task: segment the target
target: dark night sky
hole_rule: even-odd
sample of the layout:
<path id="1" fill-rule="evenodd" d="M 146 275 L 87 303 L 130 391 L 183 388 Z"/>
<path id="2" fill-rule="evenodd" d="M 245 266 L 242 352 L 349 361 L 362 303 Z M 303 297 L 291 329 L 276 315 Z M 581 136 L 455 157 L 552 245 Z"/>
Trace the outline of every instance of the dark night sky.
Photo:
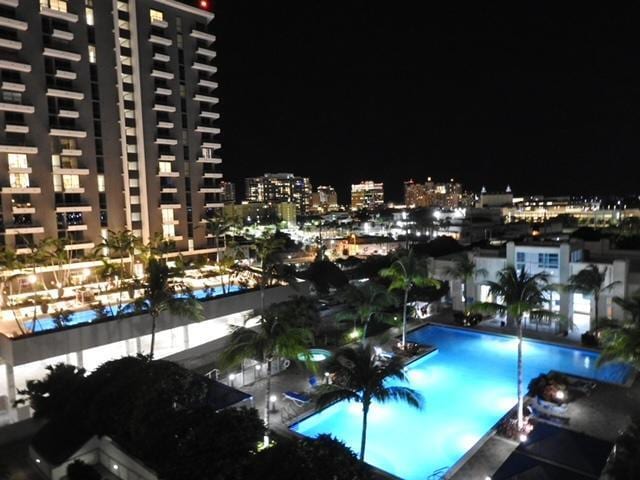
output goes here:
<path id="1" fill-rule="evenodd" d="M 384 181 L 387 199 L 401 200 L 402 180 L 454 177 L 476 191 L 482 185 L 498 190 L 510 183 L 516 193 L 570 194 L 579 193 L 627 193 L 639 190 L 640 116 L 640 51 L 637 34 L 637 11 L 619 11 L 603 4 L 596 9 L 545 6 L 538 2 L 517 2 L 471 6 L 459 2 L 283 1 L 217 0 L 214 6 L 220 82 L 223 174 L 241 187 L 243 177 L 285 170 L 311 177 L 312 184 L 334 184 L 345 202 L 349 184 L 367 178 Z M 420 9 L 409 3 L 438 4 Z"/>

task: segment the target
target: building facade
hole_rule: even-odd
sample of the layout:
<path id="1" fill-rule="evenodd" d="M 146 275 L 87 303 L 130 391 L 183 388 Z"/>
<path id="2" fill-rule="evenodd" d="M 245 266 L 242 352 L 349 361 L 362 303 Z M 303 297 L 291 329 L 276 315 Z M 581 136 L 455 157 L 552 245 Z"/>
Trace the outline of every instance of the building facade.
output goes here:
<path id="1" fill-rule="evenodd" d="M 351 206 L 352 210 L 374 209 L 383 206 L 384 202 L 384 183 L 378 183 L 368 180 L 370 181 L 364 181 L 358 184 L 352 184 L 351 189 Z"/>
<path id="2" fill-rule="evenodd" d="M 225 204 L 234 204 L 236 201 L 236 190 L 234 182 L 224 181 L 220 181 L 220 187 L 222 191 L 221 197 L 221 201 Z"/>
<path id="3" fill-rule="evenodd" d="M 217 90 L 214 37 L 210 32 L 211 12 L 173 0 L 1 0 L 0 5 L 0 164 L 1 240 L 8 248 L 27 249 L 45 238 L 65 238 L 74 257 L 81 258 L 103 240 L 109 230 L 129 229 L 146 242 L 158 234 L 175 241 L 177 250 L 186 253 L 202 253 L 213 250 L 204 229 L 196 228 L 202 219 L 220 209 L 219 166 L 216 118 Z"/>
<path id="4" fill-rule="evenodd" d="M 435 208 L 452 209 L 466 206 L 462 185 L 452 179 L 448 182 L 435 183 L 430 176 L 425 183 L 418 183 L 412 180 L 404 182 L 404 196 L 405 204 L 407 207 L 426 208 Z"/>
<path id="5" fill-rule="evenodd" d="M 273 204 L 282 203 L 294 203 L 297 207 L 298 213 L 303 214 L 307 213 L 311 207 L 312 187 L 309 178 L 296 176 L 291 173 L 266 173 L 260 177 L 250 177 L 245 179 L 245 199 L 249 202 L 261 202 Z"/>
<path id="6" fill-rule="evenodd" d="M 312 209 L 314 212 L 323 213 L 335 211 L 339 210 L 337 193 L 334 187 L 330 186 L 318 186 L 316 192 L 313 192 L 312 197 Z"/>

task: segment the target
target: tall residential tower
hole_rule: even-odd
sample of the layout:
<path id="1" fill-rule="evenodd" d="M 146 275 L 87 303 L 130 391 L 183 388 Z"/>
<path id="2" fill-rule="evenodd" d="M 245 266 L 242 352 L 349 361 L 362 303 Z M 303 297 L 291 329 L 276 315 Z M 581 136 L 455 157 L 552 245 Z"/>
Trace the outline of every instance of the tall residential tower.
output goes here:
<path id="1" fill-rule="evenodd" d="M 129 229 L 146 241 L 158 234 L 176 241 L 177 250 L 186 253 L 210 252 L 213 245 L 204 228 L 196 228 L 201 220 L 221 208 L 217 149 L 217 89 L 214 42 L 209 26 L 214 15 L 208 10 L 173 0 L 0 0 L 0 242 L 19 251 L 47 237 L 68 239 L 75 257 L 80 257 L 102 241 L 108 230 Z"/>

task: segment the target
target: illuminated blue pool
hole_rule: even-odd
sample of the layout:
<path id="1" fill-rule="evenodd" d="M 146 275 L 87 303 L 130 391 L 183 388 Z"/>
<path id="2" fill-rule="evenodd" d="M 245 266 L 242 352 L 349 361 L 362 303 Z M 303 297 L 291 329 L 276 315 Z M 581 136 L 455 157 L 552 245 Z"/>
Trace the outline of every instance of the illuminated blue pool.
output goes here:
<path id="1" fill-rule="evenodd" d="M 93 322 L 97 317 L 96 311 L 91 310 L 74 311 L 69 320 L 65 325 L 70 326 Z M 37 318 L 34 332 L 39 332 L 57 329 L 54 321 L 50 316 Z M 221 295 L 222 291 L 222 287 L 215 287 L 210 289 L 204 289 L 194 290 L 193 294 L 197 299 L 201 300 Z M 227 293 L 237 292 L 242 289 L 240 287 L 233 285 L 227 288 Z M 134 308 L 130 304 L 123 307 L 123 313 L 131 313 Z M 27 327 L 31 328 L 32 323 L 29 319 L 24 322 Z"/>
<path id="2" fill-rule="evenodd" d="M 409 365 L 407 371 L 411 387 L 419 391 L 425 398 L 424 410 L 419 411 L 401 403 L 374 404 L 370 410 L 365 460 L 370 464 L 404 479 L 427 479 L 435 470 L 452 467 L 481 437 L 485 435 L 516 402 L 516 339 L 512 337 L 486 334 L 453 328 L 430 326 L 413 332 L 409 336 L 409 340 L 438 347 L 438 351 Z M 562 347 L 526 340 L 523 346 L 525 387 L 534 376 L 554 370 L 615 383 L 625 383 L 631 369 L 618 365 L 595 368 L 597 354 L 586 350 Z M 323 433 L 329 433 L 343 441 L 356 452 L 360 450 L 361 418 L 361 404 L 340 402 L 292 426 L 292 430 L 306 436 L 314 437 Z"/>

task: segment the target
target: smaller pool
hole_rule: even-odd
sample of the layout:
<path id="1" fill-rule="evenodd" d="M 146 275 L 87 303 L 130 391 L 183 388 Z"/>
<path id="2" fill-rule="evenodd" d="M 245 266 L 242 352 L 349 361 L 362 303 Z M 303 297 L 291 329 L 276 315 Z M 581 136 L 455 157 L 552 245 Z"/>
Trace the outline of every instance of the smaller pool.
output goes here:
<path id="1" fill-rule="evenodd" d="M 328 350 L 316 348 L 309 349 L 310 357 L 311 361 L 316 362 L 322 362 L 326 360 L 332 356 L 332 353 Z M 305 360 L 304 356 L 302 354 L 298 355 L 298 360 Z"/>

